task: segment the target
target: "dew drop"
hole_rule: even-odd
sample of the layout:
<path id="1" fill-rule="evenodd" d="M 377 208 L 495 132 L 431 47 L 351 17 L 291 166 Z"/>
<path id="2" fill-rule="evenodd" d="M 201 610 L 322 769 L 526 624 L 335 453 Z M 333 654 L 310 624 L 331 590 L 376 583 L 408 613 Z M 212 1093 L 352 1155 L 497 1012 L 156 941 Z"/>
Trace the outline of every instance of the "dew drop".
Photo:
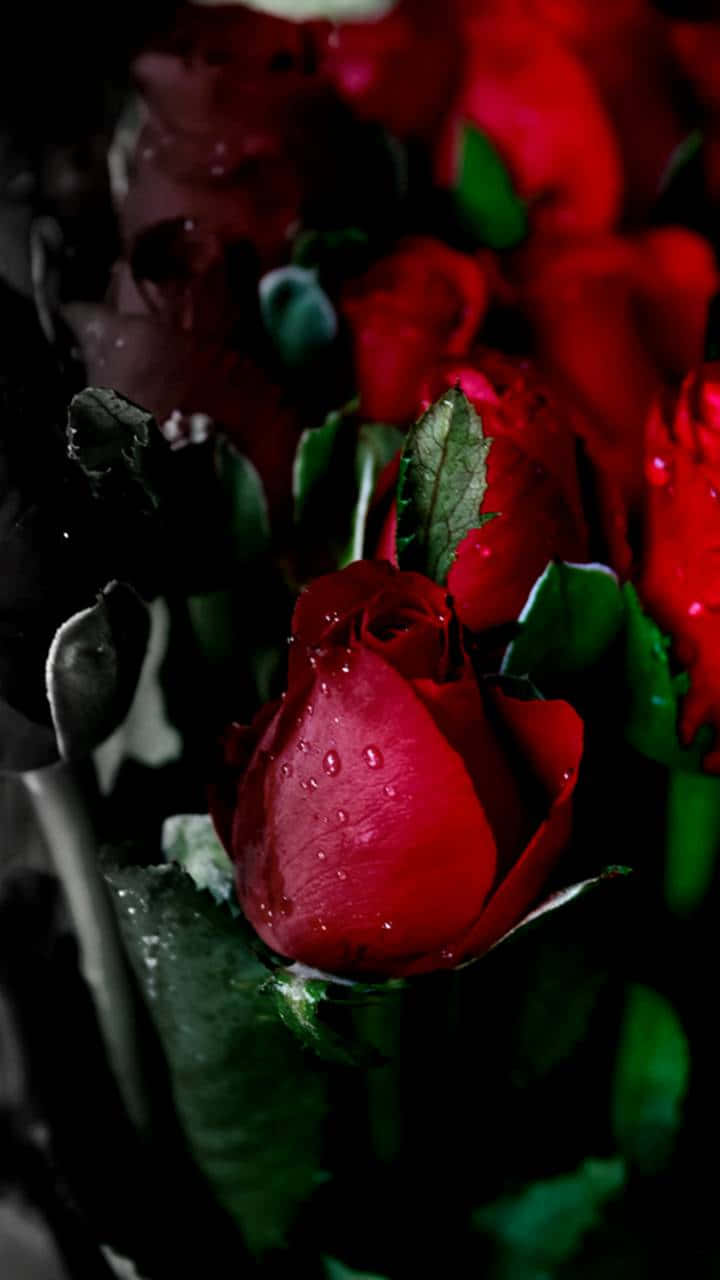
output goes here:
<path id="1" fill-rule="evenodd" d="M 320 693 L 326 696 L 329 695 L 330 690 L 327 681 L 322 681 L 320 685 Z"/>
<path id="2" fill-rule="evenodd" d="M 563 782 L 568 782 L 575 772 L 574 768 L 569 768 L 563 771 L 562 778 Z"/>
<path id="3" fill-rule="evenodd" d="M 318 782 L 314 777 L 310 777 L 307 784 L 309 789 L 312 791 L 318 790 Z"/>
<path id="4" fill-rule="evenodd" d="M 382 930 L 387 931 L 391 930 L 393 926 L 391 921 L 384 921 L 381 926 Z"/>
<path id="5" fill-rule="evenodd" d="M 280 771 L 283 778 L 289 778 L 292 774 L 292 766 L 288 763 L 282 763 Z"/>
<path id="6" fill-rule="evenodd" d="M 343 825 L 348 822 L 348 816 L 346 811 L 340 808 L 337 812 L 337 819 L 340 824 Z"/>
<path id="7" fill-rule="evenodd" d="M 329 749 L 323 758 L 322 766 L 326 774 L 331 777 L 336 777 L 341 770 L 341 759 L 337 750 Z"/>
<path id="8" fill-rule="evenodd" d="M 387 784 L 383 789 L 385 795 L 391 798 L 396 795 L 396 791 L 395 787 L 391 784 Z"/>
<path id="9" fill-rule="evenodd" d="M 369 745 L 363 750 L 362 755 L 365 762 L 369 768 L 376 769 L 383 766 L 384 760 L 382 753 L 378 747 L 373 745 Z"/>
<path id="10" fill-rule="evenodd" d="M 711 498 L 715 501 L 720 500 L 720 490 L 714 486 L 710 486 L 709 493 Z"/>
<path id="11" fill-rule="evenodd" d="M 325 851 L 321 850 L 317 851 L 317 856 L 318 860 L 322 861 L 326 860 L 326 855 Z"/>
<path id="12" fill-rule="evenodd" d="M 445 961 L 452 961 L 454 958 L 454 952 L 450 949 L 446 947 L 441 950 L 440 955 L 441 959 Z"/>
<path id="13" fill-rule="evenodd" d="M 350 664 L 347 660 L 341 665 L 340 669 L 343 674 L 349 674 L 350 670 Z"/>
<path id="14" fill-rule="evenodd" d="M 689 606 L 687 610 L 688 616 L 693 617 L 701 616 L 704 612 L 704 606 L 702 602 L 698 601 L 694 601 Z"/>
<path id="15" fill-rule="evenodd" d="M 668 484 L 670 477 L 670 465 L 668 460 L 659 455 L 655 455 L 650 461 L 646 469 L 646 476 L 649 483 L 658 487 L 663 487 Z"/>
<path id="16" fill-rule="evenodd" d="M 308 741 L 304 739 L 300 739 L 297 744 L 297 750 L 302 753 L 308 753 L 310 750 L 310 745 Z"/>
<path id="17" fill-rule="evenodd" d="M 347 873 L 342 869 L 338 869 L 336 873 L 338 880 L 345 881 L 347 878 Z"/>
<path id="18" fill-rule="evenodd" d="M 313 704 L 308 704 L 306 708 L 306 713 L 308 717 L 312 716 L 314 712 Z"/>

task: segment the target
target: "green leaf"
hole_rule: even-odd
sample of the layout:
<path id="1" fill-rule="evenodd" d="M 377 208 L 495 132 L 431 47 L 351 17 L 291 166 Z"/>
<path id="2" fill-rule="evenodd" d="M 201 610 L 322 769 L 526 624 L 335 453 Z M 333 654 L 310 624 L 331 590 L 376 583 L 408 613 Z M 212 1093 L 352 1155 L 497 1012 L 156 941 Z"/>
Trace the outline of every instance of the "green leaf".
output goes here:
<path id="1" fill-rule="evenodd" d="M 46 688 L 60 754 L 65 759 L 81 758 L 88 755 L 114 732 L 130 710 L 145 657 L 150 634 L 150 621 L 147 607 L 131 588 L 125 584 L 111 583 L 92 606 L 68 619 L 58 630 L 51 644 L 46 665 Z"/>
<path id="2" fill-rule="evenodd" d="M 454 195 L 459 216 L 479 241 L 497 249 L 507 248 L 517 244 L 527 234 L 527 218 L 526 205 L 515 193 L 510 176 L 496 149 L 486 135 L 471 125 L 465 123 L 463 135 L 458 179 Z"/>
<path id="3" fill-rule="evenodd" d="M 633 585 L 627 584 L 623 588 L 626 608 L 626 646 L 625 657 L 627 712 L 625 731 L 627 739 L 639 752 L 672 768 L 701 771 L 703 758 L 713 740 L 713 731 L 707 726 L 701 727 L 692 745 L 686 748 L 680 745 L 677 730 L 680 701 L 689 688 L 689 678 L 686 672 L 672 674 L 670 663 L 670 640 L 645 613 Z"/>
<path id="4" fill-rule="evenodd" d="M 291 369 L 300 369 L 309 364 L 334 341 L 338 331 L 338 322 L 334 307 L 318 281 L 316 271 L 291 265 L 273 270 L 261 278 L 259 285 L 260 309 L 265 328 L 284 364 Z"/>
<path id="5" fill-rule="evenodd" d="M 548 677 L 585 670 L 600 659 L 619 633 L 624 617 L 624 605 L 616 575 L 601 564 L 579 565 L 551 562 L 535 584 L 520 615 L 521 630 L 506 650 L 501 669 L 504 675 L 529 675 L 540 688 Z"/>
<path id="6" fill-rule="evenodd" d="M 669 1002 L 653 989 L 635 983 L 629 989 L 615 1070 L 612 1116 L 615 1138 L 622 1153 L 644 1173 L 656 1173 L 665 1168 L 671 1156 L 675 1140 L 681 1126 L 683 1105 L 688 1085 L 691 1061 L 688 1041 L 678 1017 Z"/>
<path id="7" fill-rule="evenodd" d="M 364 542 L 368 513 L 378 477 L 402 446 L 404 435 L 397 427 L 384 424 L 365 424 L 359 428 L 355 464 L 355 476 L 358 495 L 353 513 L 350 544 L 341 561 L 340 568 L 363 557 Z"/>
<path id="8" fill-rule="evenodd" d="M 688 165 L 699 152 L 703 144 L 703 134 L 701 129 L 694 129 L 674 148 L 670 155 L 665 169 L 658 185 L 658 194 L 664 193 L 671 185 L 679 180 Z"/>
<path id="9" fill-rule="evenodd" d="M 674 769 L 669 776 L 666 828 L 665 900 L 675 914 L 687 915 L 701 905 L 713 882 L 720 849 L 720 780 L 719 776 Z"/>
<path id="10" fill-rule="evenodd" d="M 358 402 L 352 401 L 341 409 L 330 411 L 321 427 L 305 429 L 298 443 L 293 464 L 292 484 L 294 503 L 294 514 L 296 522 L 301 522 L 309 502 L 321 481 L 328 476 L 340 428 L 345 418 L 355 411 Z"/>
<path id="11" fill-rule="evenodd" d="M 164 819 L 161 840 L 162 850 L 167 861 L 177 863 L 191 878 L 198 889 L 209 891 L 217 903 L 228 901 L 233 897 L 234 876 L 232 863 L 217 835 L 211 817 L 206 814 L 178 814 Z"/>
<path id="12" fill-rule="evenodd" d="M 327 1257 L 324 1261 L 325 1276 L 327 1280 L 382 1280 L 384 1279 L 376 1274 L 364 1272 L 359 1272 L 348 1267 L 335 1259 Z"/>
<path id="13" fill-rule="evenodd" d="M 226 909 L 196 890 L 190 878 L 173 865 L 163 867 L 110 869 L 106 872 L 135 972 L 145 995 L 167 1057 L 175 1102 L 191 1151 L 222 1204 L 240 1224 L 252 1249 L 259 1253 L 283 1247 L 296 1216 L 325 1175 L 321 1165 L 327 1082 L 321 1063 L 304 1053 L 280 1019 L 267 986 L 267 972 L 245 942 L 243 930 Z"/>
<path id="14" fill-rule="evenodd" d="M 221 436 L 216 440 L 215 453 L 215 462 L 220 481 L 229 503 L 229 530 L 235 557 L 239 563 L 246 563 L 259 558 L 268 552 L 270 541 L 270 526 L 267 502 L 261 477 L 252 462 L 235 448 L 229 440 Z"/>
<path id="15" fill-rule="evenodd" d="M 401 462 L 397 494 L 398 524 L 397 549 L 399 568 L 417 570 L 444 584 L 459 542 L 470 531 L 493 517 L 479 514 L 487 487 L 486 462 L 492 441 L 484 436 L 481 418 L 460 388 L 451 388 L 431 407 L 408 432 Z"/>
<path id="16" fill-rule="evenodd" d="M 71 459 L 79 464 L 86 475 L 96 497 L 123 496 L 140 509 L 153 510 L 159 505 L 159 467 L 167 448 L 151 414 L 115 391 L 104 388 L 89 387 L 74 396 L 69 406 L 67 428 L 68 452 Z"/>
<path id="17" fill-rule="evenodd" d="M 625 1167 L 621 1158 L 586 1159 L 576 1171 L 531 1184 L 516 1194 L 504 1197 L 482 1208 L 473 1215 L 473 1225 L 495 1243 L 492 1265 L 482 1273 L 488 1280 L 552 1280 L 556 1268 L 576 1255 L 586 1235 L 602 1223 L 604 1207 L 622 1192 L 625 1182 Z"/>

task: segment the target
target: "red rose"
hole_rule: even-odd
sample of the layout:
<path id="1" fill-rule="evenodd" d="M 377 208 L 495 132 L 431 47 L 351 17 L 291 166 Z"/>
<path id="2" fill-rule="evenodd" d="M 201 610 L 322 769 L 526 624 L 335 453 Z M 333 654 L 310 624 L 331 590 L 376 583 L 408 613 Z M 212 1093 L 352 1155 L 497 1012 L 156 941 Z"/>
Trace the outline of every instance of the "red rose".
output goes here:
<path id="1" fill-rule="evenodd" d="M 171 218 L 193 218 L 226 241 L 251 240 L 266 267 L 283 259 L 308 200 L 323 206 L 331 200 L 346 119 L 330 87 L 315 73 L 307 31 L 301 26 L 236 7 L 198 8 L 182 8 L 172 29 L 138 57 L 134 69 L 147 115 L 132 160 L 128 191 L 119 211 L 124 237 L 131 242 L 142 229 Z"/>
<path id="2" fill-rule="evenodd" d="M 621 166 L 617 143 L 606 110 L 591 79 L 578 57 L 560 41 L 550 28 L 533 17 L 508 15 L 470 16 L 464 26 L 466 61 L 457 98 L 452 106 L 437 158 L 437 177 L 442 186 L 453 187 L 458 172 L 464 128 L 467 123 L 486 133 L 506 163 L 518 195 L 529 203 L 532 229 L 546 233 L 575 234 L 608 228 L 615 222 L 621 195 Z"/>
<path id="3" fill-rule="evenodd" d="M 376 421 L 406 423 L 413 418 L 417 404 L 417 390 L 427 368 L 443 355 L 461 355 L 469 349 L 485 313 L 488 300 L 487 272 L 477 261 L 429 237 L 412 237 L 400 242 L 392 253 L 375 264 L 364 276 L 347 287 L 340 306 L 352 332 L 356 378 L 363 414 Z"/>
<path id="4" fill-rule="evenodd" d="M 710 724 L 720 733 L 720 455 L 720 363 L 706 365 L 688 375 L 678 395 L 665 395 L 655 404 L 648 419 L 645 446 L 646 468 L 644 557 L 639 582 L 640 595 L 652 616 L 673 637 L 677 659 L 690 673 L 690 689 L 684 700 L 679 729 L 682 741 L 689 744 L 702 724 Z M 720 774 L 720 744 L 705 756 L 705 769 Z"/>
<path id="5" fill-rule="evenodd" d="M 552 558 L 581 561 L 587 558 L 587 533 L 582 512 L 576 466 L 574 437 L 558 402 L 528 362 L 482 348 L 465 361 L 446 361 L 432 370 L 424 385 L 422 407 L 424 411 L 446 388 L 459 384 L 482 418 L 484 431 L 493 441 L 487 460 L 488 487 L 483 505 L 484 512 L 497 513 L 491 521 L 469 533 L 459 545 L 448 576 L 448 589 L 459 619 L 476 633 L 516 619 L 535 581 Z M 396 509 L 393 502 L 376 554 L 395 562 Z"/>
<path id="6" fill-rule="evenodd" d="M 231 275 L 225 250 L 217 237 L 201 233 L 191 221 L 160 225 L 138 241 L 135 274 L 126 262 L 118 263 L 106 303 L 74 302 L 64 312 L 78 339 L 90 384 L 114 388 L 151 412 L 161 427 L 174 415 L 207 414 L 251 460 L 261 474 L 271 508 L 276 512 L 289 497 L 292 458 L 301 428 L 297 411 L 283 391 L 243 349 L 237 331 L 244 317 L 232 290 Z"/>
<path id="7" fill-rule="evenodd" d="M 552 28 L 565 45 L 577 54 L 590 76 L 608 112 L 622 157 L 625 207 L 634 217 L 643 216 L 651 209 L 671 153 L 689 131 L 675 101 L 675 72 L 665 21 L 648 0 L 607 0 L 599 5 L 596 0 L 530 0 L 534 15 Z"/>
<path id="8" fill-rule="evenodd" d="M 447 9 L 432 0 L 401 0 L 387 15 L 372 21 L 316 24 L 316 49 L 321 73 L 331 81 L 339 94 L 361 118 L 378 121 L 400 136 L 425 134 L 433 126 L 449 99 L 456 76 L 460 50 L 458 32 Z"/>
<path id="9" fill-rule="evenodd" d="M 709 302 L 717 286 L 718 276 L 713 251 L 705 239 L 684 228 L 651 229 L 636 237 L 599 236 L 573 243 L 537 245 L 525 257 L 519 294 L 534 328 L 537 356 L 578 415 L 576 425 L 603 479 L 613 490 L 607 537 L 621 558 L 627 505 L 638 505 L 642 486 L 642 446 L 644 422 L 654 395 L 701 361 Z"/>
<path id="10" fill-rule="evenodd" d="M 330 972 L 402 975 L 452 966 L 485 950 L 516 922 L 536 896 L 568 838 L 571 794 L 582 748 L 582 725 L 574 711 L 563 702 L 524 701 L 481 689 L 460 646 L 453 614 L 444 591 L 425 578 L 375 562 L 357 562 L 342 572 L 319 578 L 299 600 L 294 616 L 287 696 L 277 709 L 261 717 L 255 750 L 228 803 L 214 804 L 217 825 L 236 863 L 238 894 L 247 917 L 267 944 L 284 956 Z"/>
<path id="11" fill-rule="evenodd" d="M 702 122 L 704 167 L 709 193 L 715 202 L 720 201 L 720 83 L 718 77 L 718 67 L 720 59 L 720 21 L 675 21 L 669 24 L 671 39 L 680 67 L 689 81 L 703 111 L 704 118 Z"/>

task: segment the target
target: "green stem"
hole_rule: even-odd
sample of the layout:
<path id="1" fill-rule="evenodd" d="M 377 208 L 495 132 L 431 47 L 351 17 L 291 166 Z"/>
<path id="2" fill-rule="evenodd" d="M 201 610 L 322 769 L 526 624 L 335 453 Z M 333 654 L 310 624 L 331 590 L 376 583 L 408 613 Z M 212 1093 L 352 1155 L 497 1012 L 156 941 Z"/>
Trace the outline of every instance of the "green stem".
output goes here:
<path id="1" fill-rule="evenodd" d="M 30 797 L 35 815 L 46 839 L 56 872 L 62 884 L 79 943 L 83 974 L 92 994 L 109 1057 L 130 1116 L 140 1129 L 148 1124 L 148 1106 L 141 1080 L 133 993 L 116 917 L 97 860 L 97 841 L 83 796 L 69 765 L 60 764 L 24 773 L 22 779 Z"/>
<path id="2" fill-rule="evenodd" d="M 720 777 L 678 770 L 670 771 L 667 810 L 665 883 L 665 898 L 670 909 L 679 915 L 687 915 L 699 906 L 707 893 L 713 878 L 720 844 Z"/>

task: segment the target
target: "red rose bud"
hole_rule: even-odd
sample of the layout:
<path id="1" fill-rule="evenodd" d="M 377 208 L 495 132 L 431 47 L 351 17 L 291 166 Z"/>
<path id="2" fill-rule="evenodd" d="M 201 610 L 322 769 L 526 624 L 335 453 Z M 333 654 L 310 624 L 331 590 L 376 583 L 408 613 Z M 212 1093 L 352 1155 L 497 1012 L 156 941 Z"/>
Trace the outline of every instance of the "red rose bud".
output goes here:
<path id="1" fill-rule="evenodd" d="M 690 689 L 684 700 L 679 728 L 682 741 L 689 745 L 701 725 L 709 724 L 720 733 L 720 577 L 718 573 L 718 551 L 720 547 L 720 363 L 708 364 L 688 375 L 677 395 L 659 398 L 648 417 L 645 446 L 645 523 L 644 556 L 638 589 L 648 610 L 658 624 L 672 636 L 678 661 L 690 672 Z M 704 758 L 706 770 L 720 774 L 720 745 L 716 745 Z"/>
<path id="2" fill-rule="evenodd" d="M 412 237 L 400 242 L 393 252 L 372 266 L 366 274 L 347 288 L 340 306 L 352 332 L 357 386 L 363 414 L 376 421 L 406 423 L 414 417 L 417 405 L 417 390 L 428 366 L 444 355 L 461 355 L 469 349 L 486 311 L 489 290 L 487 269 L 477 261 L 428 237 Z"/>
<path id="3" fill-rule="evenodd" d="M 423 389 L 423 411 L 449 387 L 459 385 L 482 418 L 484 434 L 493 440 L 487 460 L 487 487 L 482 513 L 497 513 L 493 519 L 467 534 L 459 545 L 446 582 L 459 619 L 476 633 L 517 619 L 535 581 L 554 557 L 575 562 L 587 559 L 587 534 L 581 506 L 573 437 L 560 405 L 529 362 L 482 348 L 465 361 L 444 361 L 429 374 Z M 394 501 L 375 554 L 395 561 L 396 508 Z"/>
<path id="4" fill-rule="evenodd" d="M 605 108 L 590 77 L 577 56 L 560 41 L 550 28 L 528 15 L 469 16 L 464 27 L 466 60 L 458 95 L 452 107 L 437 156 L 437 178 L 442 186 L 454 187 L 458 180 L 465 126 L 470 125 L 486 134 L 507 166 L 517 194 L 529 203 L 532 229 L 545 233 L 575 234 L 608 228 L 615 222 L 621 194 L 621 164 L 617 143 Z"/>
<path id="5" fill-rule="evenodd" d="M 607 533 L 611 545 L 621 559 L 627 507 L 638 504 L 642 487 L 642 446 L 644 422 L 654 395 L 701 360 L 709 301 L 717 288 L 718 276 L 712 247 L 700 236 L 683 228 L 666 227 L 648 231 L 636 237 L 598 236 L 571 244 L 538 245 L 525 256 L 520 292 L 522 304 L 534 327 L 538 358 L 578 415 L 576 427 L 611 494 Z"/>
<path id="6" fill-rule="evenodd" d="M 459 645 L 453 613 L 443 590 L 419 574 L 398 572 L 388 564 L 361 561 L 314 582 L 295 607 L 287 696 L 272 715 L 260 718 L 256 749 L 228 804 L 214 802 L 214 817 L 236 864 L 238 895 L 246 915 L 265 942 L 282 956 L 337 974 L 405 975 L 453 966 L 490 948 L 532 904 L 568 839 L 571 795 L 582 749 L 582 724 L 573 710 L 562 702 L 520 701 L 496 691 L 483 693 Z"/>
<path id="7" fill-rule="evenodd" d="M 316 50 L 320 72 L 332 82 L 338 93 L 360 118 L 377 121 L 397 135 L 424 135 L 432 128 L 450 98 L 460 57 L 459 34 L 447 10 L 432 0 L 401 0 L 387 15 L 372 21 L 316 24 Z"/>

